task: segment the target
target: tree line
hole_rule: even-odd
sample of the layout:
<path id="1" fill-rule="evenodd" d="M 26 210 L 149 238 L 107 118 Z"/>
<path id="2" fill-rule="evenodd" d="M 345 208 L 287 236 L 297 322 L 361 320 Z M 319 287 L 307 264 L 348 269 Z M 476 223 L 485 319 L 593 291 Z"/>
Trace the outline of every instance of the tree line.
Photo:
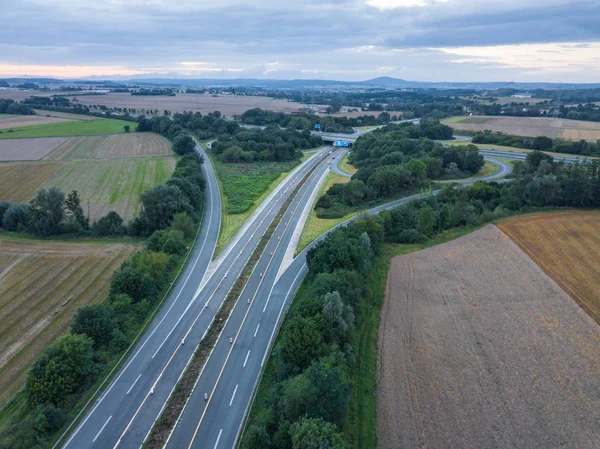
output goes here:
<path id="1" fill-rule="evenodd" d="M 348 183 L 334 184 L 318 201 L 315 208 L 318 217 L 327 218 L 342 217 L 354 208 L 361 208 L 369 204 L 400 195 L 405 196 L 436 179 L 451 179 L 471 176 L 479 172 L 485 162 L 474 145 L 444 147 L 441 143 L 433 142 L 430 138 L 445 138 L 451 134 L 451 129 L 435 120 L 429 119 L 416 126 L 408 122 L 398 125 L 390 125 L 358 138 L 349 155 L 349 161 L 359 169 Z"/>
<path id="2" fill-rule="evenodd" d="M 340 449 L 347 447 L 342 434 L 353 386 L 348 372 L 360 356 L 354 346 L 355 328 L 361 325 L 359 311 L 365 307 L 373 307 L 365 290 L 364 276 L 368 273 L 373 257 L 380 253 L 383 243 L 417 243 L 426 241 L 444 230 L 460 227 L 472 228 L 508 215 L 538 210 L 547 207 L 600 207 L 600 163 L 596 161 L 570 166 L 554 163 L 551 156 L 535 151 L 523 162 L 518 163 L 516 177 L 513 183 L 479 182 L 470 187 L 458 188 L 447 186 L 436 195 L 406 203 L 390 211 L 384 211 L 375 216 L 365 216 L 345 227 L 333 231 L 307 252 L 308 274 L 283 323 L 271 357 L 273 379 L 267 394 L 256 403 L 258 410 L 245 432 L 242 444 L 243 449 L 297 449 L 309 447 L 324 447 Z"/>
<path id="3" fill-rule="evenodd" d="M 498 132 L 485 131 L 473 133 L 473 138 L 472 142 L 476 144 L 493 144 L 518 148 L 538 150 L 589 156 L 600 156 L 600 140 L 594 143 L 583 140 L 577 141 L 573 141 L 562 139 L 554 139 L 544 136 L 539 136 L 534 138 L 511 135 Z"/>
<path id="4" fill-rule="evenodd" d="M 35 115 L 35 111 L 25 104 L 17 102 L 11 99 L 0 99 L 0 113 L 10 114 L 31 115 Z"/>
<path id="5" fill-rule="evenodd" d="M 280 125 L 280 127 L 298 130 L 306 130 L 310 131 L 314 130 L 316 124 L 320 124 L 320 130 L 324 132 L 329 132 L 354 133 L 353 127 L 366 126 L 376 126 L 386 124 L 393 119 L 398 119 L 397 116 L 392 117 L 386 111 L 377 117 L 366 115 L 354 118 L 323 116 L 318 116 L 311 112 L 304 112 L 293 114 L 288 114 L 255 108 L 246 111 L 241 116 L 241 122 L 250 125 L 262 126 L 272 124 Z"/>
<path id="6" fill-rule="evenodd" d="M 211 150 L 224 162 L 252 162 L 256 161 L 279 162 L 298 160 L 303 156 L 300 150 L 313 148 L 322 144 L 322 139 L 306 131 L 299 132 L 288 129 L 282 129 L 275 125 L 269 125 L 264 129 L 256 128 L 250 129 L 238 127 L 233 133 L 220 134 L 216 142 L 212 143 Z"/>
<path id="7" fill-rule="evenodd" d="M 83 306 L 77 310 L 72 319 L 69 333 L 47 348 L 34 362 L 28 374 L 25 389 L 28 411 L 22 421 L 6 429 L 8 449 L 32 449 L 44 447 L 67 422 L 67 416 L 99 379 L 107 374 L 144 325 L 169 287 L 196 234 L 204 202 L 204 180 L 201 174 L 202 159 L 193 152 L 181 158 L 167 184 L 142 193 L 141 198 L 142 206 L 139 216 L 126 228 L 117 213 L 111 212 L 92 227 L 98 235 L 130 233 L 134 235 L 148 236 L 143 249 L 132 256 L 112 275 L 108 297 L 95 304 Z M 51 190 L 53 195 L 60 191 Z"/>

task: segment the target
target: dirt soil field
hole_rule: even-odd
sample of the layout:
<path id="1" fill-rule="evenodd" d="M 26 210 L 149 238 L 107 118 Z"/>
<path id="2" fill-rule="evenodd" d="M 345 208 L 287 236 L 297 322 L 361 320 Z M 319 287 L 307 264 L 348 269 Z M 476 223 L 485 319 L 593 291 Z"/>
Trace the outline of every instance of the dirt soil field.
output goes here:
<path id="1" fill-rule="evenodd" d="M 53 137 L 51 138 L 37 138 L 15 139 L 0 139 L 0 161 L 28 161 L 39 160 L 67 141 L 67 137 Z"/>
<path id="2" fill-rule="evenodd" d="M 43 125 L 66 122 L 71 121 L 70 119 L 32 115 L 16 115 L 12 117 L 0 118 L 0 129 L 4 130 L 9 129 L 27 126 L 39 125 Z"/>
<path id="3" fill-rule="evenodd" d="M 354 112 L 339 113 L 331 114 L 331 116 L 336 117 L 356 118 L 362 116 L 372 116 L 377 117 L 384 111 L 358 111 Z M 391 117 L 395 115 L 399 116 L 403 115 L 401 111 L 388 111 Z"/>
<path id="4" fill-rule="evenodd" d="M 600 443 L 600 327 L 549 277 L 514 243 L 493 224 L 454 241 L 392 260 L 379 334 L 378 387 L 377 397 L 378 443 L 382 449 L 443 448 L 559 448 L 598 449 Z"/>
<path id="5" fill-rule="evenodd" d="M 203 114 L 219 110 L 225 116 L 230 118 L 234 115 L 241 114 L 249 109 L 259 108 L 288 113 L 301 109 L 304 105 L 284 100 L 258 96 L 221 95 L 214 97 L 209 94 L 198 95 L 192 94 L 178 94 L 174 97 L 166 96 L 134 96 L 128 93 L 110 93 L 105 95 L 87 96 L 78 96 L 78 103 L 85 105 L 104 105 L 108 107 L 121 107 L 141 109 L 157 109 L 162 113 L 165 109 L 172 112 L 199 111 Z"/>
<path id="6" fill-rule="evenodd" d="M 515 218 L 499 223 L 498 227 L 507 235 L 553 279 L 593 318 L 600 324 L 600 211 L 567 211 L 563 212 L 538 214 Z"/>
<path id="7" fill-rule="evenodd" d="M 173 154 L 170 142 L 160 135 L 152 133 L 130 133 L 128 134 L 122 134 L 102 136 L 73 137 L 59 147 L 45 158 L 49 160 L 80 159 L 94 159 L 151 156 L 167 156 Z"/>
<path id="8" fill-rule="evenodd" d="M 457 122 L 449 122 L 448 125 L 458 130 L 479 131 L 490 130 L 521 136 L 531 137 L 544 136 L 551 137 L 551 131 L 554 124 L 554 118 L 512 117 L 472 116 Z M 600 122 L 594 122 L 577 120 L 557 119 L 556 124 L 557 129 L 556 137 L 577 141 L 582 140 L 595 141 L 600 139 Z"/>
<path id="9" fill-rule="evenodd" d="M 25 239 L 0 236 L 0 343 L 0 408 L 24 385 L 28 368 L 42 350 L 67 332 L 73 313 L 84 304 L 96 303 L 105 299 L 112 274 L 128 256 L 137 251 L 138 245 L 129 244 L 56 242 Z"/>

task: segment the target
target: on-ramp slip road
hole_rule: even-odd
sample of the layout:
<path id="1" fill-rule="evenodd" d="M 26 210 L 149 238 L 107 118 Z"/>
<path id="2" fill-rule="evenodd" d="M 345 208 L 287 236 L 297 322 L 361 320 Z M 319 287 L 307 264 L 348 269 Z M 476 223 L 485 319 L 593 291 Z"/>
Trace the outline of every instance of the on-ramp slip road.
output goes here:
<path id="1" fill-rule="evenodd" d="M 321 157 L 318 153 L 302 164 L 283 181 L 276 195 L 270 195 L 262 212 L 251 217 L 252 223 L 236 236 L 216 265 L 211 260 L 217 240 L 220 223 L 221 205 L 217 181 L 209 160 L 205 155 L 204 167 L 207 177 L 207 205 L 201 231 L 186 268 L 158 315 L 103 395 L 94 403 L 93 407 L 66 441 L 59 441 L 66 448 L 138 448 L 143 442 L 194 352 L 232 286 L 264 233 L 286 199 L 310 169 L 319 163 Z M 210 263 L 213 272 L 206 273 Z"/>

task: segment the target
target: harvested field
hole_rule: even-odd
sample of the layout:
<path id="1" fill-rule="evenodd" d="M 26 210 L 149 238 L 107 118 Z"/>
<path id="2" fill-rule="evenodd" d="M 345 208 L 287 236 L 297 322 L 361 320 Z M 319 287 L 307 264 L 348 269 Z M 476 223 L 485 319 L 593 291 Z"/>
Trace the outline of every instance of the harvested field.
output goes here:
<path id="1" fill-rule="evenodd" d="M 38 190 L 45 186 L 45 185 L 53 175 L 63 167 L 63 163 L 53 162 L 33 162 L 31 163 L 10 163 L 0 164 L 0 200 L 4 200 L 14 202 L 26 202 L 30 200 Z"/>
<path id="2" fill-rule="evenodd" d="M 62 137 L 56 137 L 52 138 L 41 138 L 19 139 L 6 139 L 0 140 L 0 161 L 15 161 L 38 160 L 42 158 L 68 140 L 68 138 Z"/>
<path id="3" fill-rule="evenodd" d="M 129 125 L 133 130 L 137 124 L 135 122 L 113 119 L 85 120 L 75 120 L 71 121 L 62 119 L 54 119 L 62 121 L 59 123 L 54 123 L 42 125 L 29 126 L 14 128 L 14 132 L 9 133 L 7 132 L 0 134 L 0 139 L 17 138 L 47 137 L 70 136 L 99 135 L 116 134 L 124 133 L 124 126 Z"/>
<path id="4" fill-rule="evenodd" d="M 86 105 L 104 105 L 108 107 L 120 107 L 159 110 L 161 115 L 165 109 L 172 112 L 195 111 L 206 113 L 217 111 L 230 118 L 234 115 L 240 115 L 248 109 L 259 108 L 288 113 L 302 109 L 304 105 L 285 100 L 259 96 L 219 95 L 215 96 L 208 94 L 197 95 L 193 94 L 178 94 L 174 96 L 135 96 L 128 93 L 110 93 L 105 95 L 85 96 L 78 96 L 79 104 Z"/>
<path id="5" fill-rule="evenodd" d="M 48 346 L 67 332 L 72 315 L 82 305 L 103 301 L 108 291 L 111 275 L 127 257 L 137 250 L 138 246 L 133 244 L 54 242 L 0 236 L 0 251 L 3 256 L 0 260 L 0 408 L 18 391 L 23 387 L 28 369 L 37 356 Z"/>
<path id="6" fill-rule="evenodd" d="M 377 117 L 384 111 L 358 111 L 354 112 L 339 113 L 331 114 L 332 117 L 337 117 L 356 118 L 362 116 L 372 116 Z M 396 115 L 401 116 L 403 112 L 399 111 L 386 111 L 392 116 Z"/>
<path id="7" fill-rule="evenodd" d="M 65 143 L 50 154 L 46 159 L 54 160 L 73 159 L 92 159 L 111 158 L 134 157 L 157 156 L 165 156 L 172 155 L 171 145 L 169 141 L 160 135 L 152 133 L 126 133 L 117 135 L 99 136 L 75 137 L 70 139 Z"/>
<path id="8" fill-rule="evenodd" d="M 38 125 L 45 125 L 66 122 L 72 121 L 64 118 L 49 117 L 33 115 L 16 115 L 8 117 L 4 118 L 0 118 L 0 129 L 4 130 L 22 127 Z"/>
<path id="9" fill-rule="evenodd" d="M 553 279 L 594 319 L 600 324 L 600 211 L 567 211 L 562 212 L 538 214 L 515 218 L 499 223 L 498 227 L 507 235 Z"/>
<path id="10" fill-rule="evenodd" d="M 551 137 L 552 128 L 556 125 L 556 137 L 577 141 L 582 140 L 595 141 L 600 139 L 600 123 L 587 121 L 560 119 L 555 120 L 551 118 L 517 117 L 472 116 L 460 121 L 443 121 L 447 124 L 457 130 L 480 131 L 488 130 L 521 136 L 531 137 L 544 136 Z"/>
<path id="11" fill-rule="evenodd" d="M 165 182 L 173 172 L 176 162 L 176 157 L 147 157 L 142 158 L 85 160 L 8 164 L 0 164 L 0 200 L 15 202 L 28 202 L 40 188 L 56 186 L 65 192 L 77 189 L 84 203 L 90 199 L 90 220 L 93 222 L 112 210 L 118 212 L 126 221 L 137 216 L 140 192 Z"/>
<path id="12" fill-rule="evenodd" d="M 385 303 L 382 310 L 379 334 L 378 389 L 377 395 L 378 441 L 380 448 L 567 448 L 597 449 L 600 445 L 600 328 L 574 301 L 498 228 L 489 226 L 451 242 L 392 260 Z"/>
<path id="13" fill-rule="evenodd" d="M 87 115 L 75 114 L 62 112 L 43 110 L 34 109 L 37 115 L 42 116 L 47 116 L 60 118 L 72 120 L 98 120 L 102 118 L 100 117 L 91 116 Z"/>

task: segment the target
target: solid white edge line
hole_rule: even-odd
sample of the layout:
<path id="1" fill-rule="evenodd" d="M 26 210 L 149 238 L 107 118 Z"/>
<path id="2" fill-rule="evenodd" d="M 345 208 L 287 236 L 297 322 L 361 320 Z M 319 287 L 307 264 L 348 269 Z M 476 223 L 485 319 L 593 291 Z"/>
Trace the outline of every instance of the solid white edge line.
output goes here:
<path id="1" fill-rule="evenodd" d="M 249 355 L 251 351 L 252 350 L 248 350 L 245 360 L 243 364 L 244 369 L 245 368 L 248 360 Z"/>
<path id="2" fill-rule="evenodd" d="M 229 406 L 231 406 L 233 402 L 238 388 L 238 384 L 236 384 L 235 388 L 230 401 Z"/>
<path id="3" fill-rule="evenodd" d="M 99 432 L 96 435 L 92 441 L 92 443 L 94 443 L 100 435 L 110 420 L 111 420 L 112 416 L 113 415 L 111 415 L 104 424 L 101 428 Z"/>
<path id="4" fill-rule="evenodd" d="M 136 379 L 126 393 L 127 396 L 131 391 L 137 382 L 140 378 L 142 374 L 140 373 Z"/>

